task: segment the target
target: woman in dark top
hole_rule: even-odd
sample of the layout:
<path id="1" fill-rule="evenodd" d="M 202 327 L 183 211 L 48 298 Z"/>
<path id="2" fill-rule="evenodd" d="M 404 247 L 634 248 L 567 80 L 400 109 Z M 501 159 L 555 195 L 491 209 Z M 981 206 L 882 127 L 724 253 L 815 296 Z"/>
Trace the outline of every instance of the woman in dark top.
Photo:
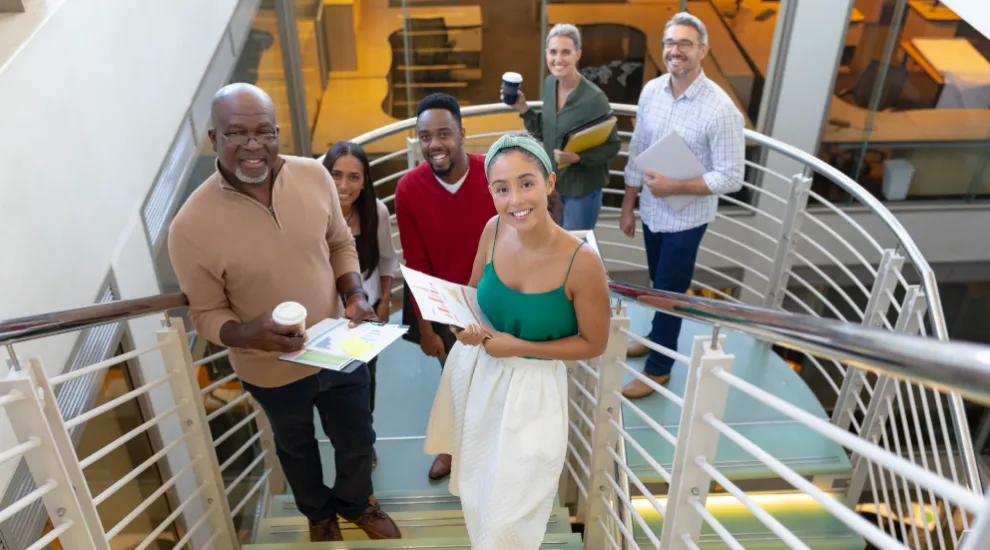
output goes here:
<path id="1" fill-rule="evenodd" d="M 323 164 L 333 178 L 338 194 L 342 212 L 355 239 L 364 288 L 380 320 L 387 321 L 390 314 L 390 294 L 392 280 L 399 264 L 391 236 L 390 217 L 387 207 L 376 198 L 370 172 L 370 163 L 361 146 L 351 142 L 338 142 L 331 147 L 324 159 Z M 376 367 L 377 357 L 368 364 L 371 376 L 370 393 L 370 409 L 374 412 Z"/>
<path id="2" fill-rule="evenodd" d="M 617 129 L 613 130 L 605 143 L 578 153 L 562 152 L 563 142 L 568 133 L 588 123 L 606 116 L 610 111 L 608 98 L 595 84 L 580 74 L 577 64 L 581 57 L 581 38 L 577 27 L 569 24 L 557 24 L 549 32 L 546 45 L 546 61 L 550 73 L 545 79 L 542 96 L 543 106 L 540 112 L 535 112 L 527 106 L 525 97 L 521 90 L 513 107 L 521 113 L 527 131 L 542 142 L 545 150 L 553 161 L 557 177 L 557 188 L 563 199 L 563 227 L 567 230 L 594 230 L 602 205 L 602 190 L 609 182 L 609 162 L 619 153 L 620 145 Z"/>

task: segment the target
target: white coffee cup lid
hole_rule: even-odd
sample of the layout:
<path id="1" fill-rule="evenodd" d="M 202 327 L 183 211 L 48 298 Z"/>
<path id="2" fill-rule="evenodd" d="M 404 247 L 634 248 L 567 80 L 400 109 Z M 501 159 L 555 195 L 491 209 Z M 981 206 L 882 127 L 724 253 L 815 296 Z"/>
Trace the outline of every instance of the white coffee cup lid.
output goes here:
<path id="1" fill-rule="evenodd" d="M 505 72 L 502 77 L 504 81 L 515 83 L 522 83 L 523 79 L 522 75 L 516 72 Z"/>
<path id="2" fill-rule="evenodd" d="M 290 301 L 279 304 L 273 312 L 272 317 L 275 322 L 284 326 L 292 326 L 305 322 L 307 315 L 307 311 L 305 307 L 299 303 Z"/>

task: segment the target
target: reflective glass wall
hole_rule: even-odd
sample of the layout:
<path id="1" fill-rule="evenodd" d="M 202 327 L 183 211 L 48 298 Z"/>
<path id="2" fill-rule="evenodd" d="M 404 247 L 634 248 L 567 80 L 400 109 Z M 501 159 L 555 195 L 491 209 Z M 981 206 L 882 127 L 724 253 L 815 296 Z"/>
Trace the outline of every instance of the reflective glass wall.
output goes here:
<path id="1" fill-rule="evenodd" d="M 597 2 L 560 0 L 324 0 L 322 8 L 327 66 L 327 82 L 313 132 L 313 154 L 322 154 L 333 143 L 415 115 L 418 102 L 429 93 L 442 92 L 455 96 L 463 107 L 498 102 L 501 75 L 508 70 L 524 75 L 523 89 L 529 99 L 539 99 L 545 71 L 544 36 L 555 23 L 569 22 L 579 27 L 584 40 L 581 72 L 605 91 L 612 102 L 635 104 L 644 84 L 664 72 L 661 43 L 665 22 L 683 8 L 702 18 L 710 31 L 711 53 L 703 64 L 706 74 L 729 92 L 753 128 L 769 60 L 778 2 L 722 0 L 662 1 L 601 0 Z M 304 60 L 304 72 L 317 62 Z M 380 153 L 395 151 L 390 142 Z M 768 11 L 763 4 L 775 6 Z"/>
<path id="2" fill-rule="evenodd" d="M 559 0 L 295 0 L 313 155 L 324 153 L 330 145 L 414 115 L 419 100 L 433 92 L 450 93 L 466 106 L 497 102 L 501 73 L 511 70 L 523 74 L 526 97 L 537 99 L 545 73 L 543 39 L 551 25 L 565 21 L 579 26 L 585 39 L 580 71 L 602 88 L 613 102 L 635 104 L 644 83 L 664 72 L 661 41 L 665 22 L 677 11 L 688 10 L 707 24 L 710 52 L 703 64 L 706 75 L 725 90 L 745 115 L 748 128 L 759 128 L 760 103 L 765 94 L 776 26 L 787 1 L 745 0 L 601 0 L 596 2 Z M 821 137 L 820 157 L 851 176 L 884 201 L 973 201 L 990 194 L 990 41 L 935 0 L 855 0 L 835 81 L 832 103 Z M 264 30 L 272 42 L 261 64 L 259 83 L 272 91 L 280 105 L 279 120 L 290 124 L 276 28 Z M 845 198 L 840 190 L 826 181 L 816 181 L 814 189 L 835 202 Z M 372 156 L 392 152 L 404 146 L 399 136 L 371 147 Z M 293 150 L 289 133 L 283 130 L 283 150 Z M 482 122 L 474 122 L 473 134 L 488 130 Z M 490 123 L 504 130 L 506 120 Z M 259 14 L 258 32 L 266 19 Z"/>
<path id="3" fill-rule="evenodd" d="M 956 202 L 973 201 L 990 195 L 990 40 L 936 0 L 856 0 L 841 66 L 836 74 L 833 101 L 822 136 L 820 157 L 850 176 L 881 200 L 893 202 L 942 200 Z M 815 189 L 833 201 L 844 199 L 843 192 L 825 181 L 817 181 Z"/>

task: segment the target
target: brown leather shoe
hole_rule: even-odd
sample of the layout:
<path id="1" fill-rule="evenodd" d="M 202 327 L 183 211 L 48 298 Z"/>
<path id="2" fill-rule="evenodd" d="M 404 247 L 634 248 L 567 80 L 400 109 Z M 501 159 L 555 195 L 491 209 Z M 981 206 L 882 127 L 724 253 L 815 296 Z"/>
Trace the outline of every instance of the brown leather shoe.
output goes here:
<path id="1" fill-rule="evenodd" d="M 376 502 L 370 505 L 361 516 L 355 519 L 350 519 L 351 523 L 363 530 L 368 537 L 373 540 L 390 539 L 397 539 L 401 538 L 401 533 L 397 526 L 387 513 L 386 514 Z"/>
<path id="2" fill-rule="evenodd" d="M 310 542 L 316 542 L 343 541 L 342 533 L 336 516 L 317 522 L 309 519 L 309 524 Z"/>
<path id="3" fill-rule="evenodd" d="M 624 386 L 622 391 L 622 395 L 629 399 L 639 399 L 651 395 L 654 391 L 652 388 L 638 378 L 631 381 Z M 669 381 L 670 374 L 661 376 L 645 375 L 650 379 L 658 384 L 663 385 Z"/>
<path id="4" fill-rule="evenodd" d="M 429 471 L 429 479 L 436 480 L 442 479 L 450 475 L 451 471 L 452 457 L 448 454 L 440 454 L 435 459 Z"/>
<path id="5" fill-rule="evenodd" d="M 627 348 L 627 357 L 632 358 L 642 357 L 648 355 L 649 349 L 644 345 L 637 342 L 631 342 Z"/>

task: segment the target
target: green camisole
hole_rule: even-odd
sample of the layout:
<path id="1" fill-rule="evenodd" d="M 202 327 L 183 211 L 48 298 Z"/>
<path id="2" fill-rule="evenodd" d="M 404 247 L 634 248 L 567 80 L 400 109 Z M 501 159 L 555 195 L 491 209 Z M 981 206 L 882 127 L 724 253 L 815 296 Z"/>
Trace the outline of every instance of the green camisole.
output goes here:
<path id="1" fill-rule="evenodd" d="M 510 288 L 499 279 L 494 267 L 494 252 L 497 239 L 499 218 L 496 222 L 495 238 L 493 239 L 492 258 L 485 268 L 477 289 L 477 300 L 482 311 L 497 331 L 503 332 L 528 341 L 548 341 L 578 335 L 578 325 L 573 303 L 567 296 L 565 286 L 578 251 L 584 244 L 583 240 L 575 251 L 561 286 L 547 292 L 537 293 L 525 293 Z"/>

